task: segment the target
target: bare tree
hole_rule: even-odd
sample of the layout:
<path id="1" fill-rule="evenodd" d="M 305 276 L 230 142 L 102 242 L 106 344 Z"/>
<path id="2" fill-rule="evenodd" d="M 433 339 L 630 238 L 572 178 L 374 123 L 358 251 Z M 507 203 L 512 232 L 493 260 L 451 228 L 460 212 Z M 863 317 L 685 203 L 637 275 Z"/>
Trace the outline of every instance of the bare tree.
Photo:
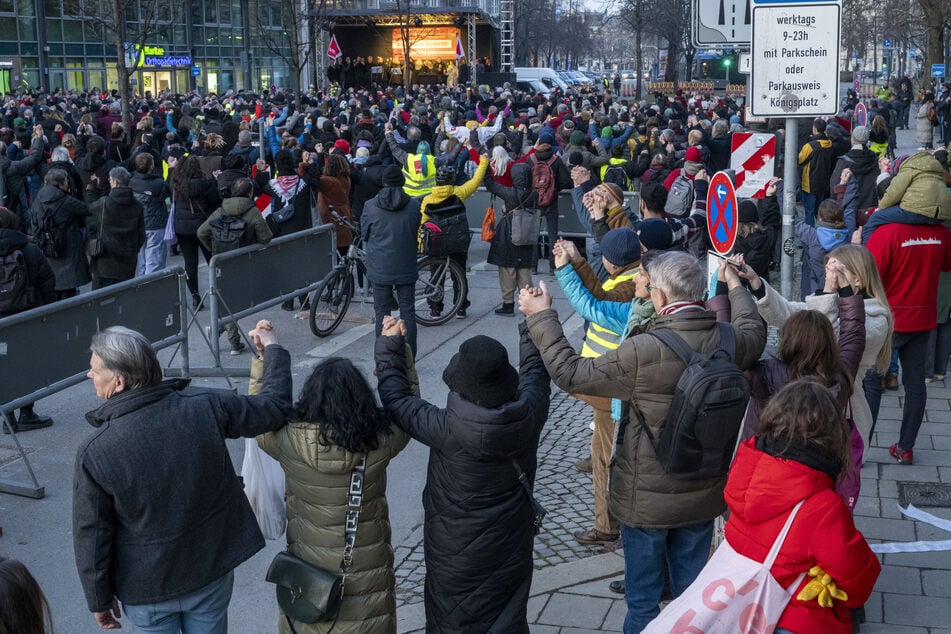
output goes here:
<path id="1" fill-rule="evenodd" d="M 642 95 L 642 86 L 644 61 L 642 43 L 643 37 L 648 20 L 648 14 L 645 10 L 645 0 L 624 0 L 620 12 L 621 17 L 634 33 L 635 62 L 636 74 L 636 98 L 640 99 Z"/>
<path id="2" fill-rule="evenodd" d="M 413 9 L 409 0 L 394 0 L 398 18 L 397 32 L 399 36 L 403 51 L 403 82 L 404 88 L 409 88 L 411 81 L 411 50 L 414 45 L 432 35 L 431 27 L 424 27 L 422 19 Z"/>
<path id="3" fill-rule="evenodd" d="M 548 56 L 554 23 L 553 19 L 542 18 L 542 16 L 554 16 L 554 0 L 519 0 L 515 5 L 515 40 L 518 44 L 516 48 L 516 65 L 538 65 L 543 55 Z"/>
<path id="4" fill-rule="evenodd" d="M 647 31 L 667 41 L 668 49 L 668 62 L 665 75 L 665 81 L 674 82 L 679 81 L 679 66 L 678 61 L 683 54 L 688 72 L 693 64 L 693 59 L 697 51 L 692 42 L 690 22 L 690 0 L 645 0 L 644 13 L 651 18 L 646 23 Z"/>
<path id="5" fill-rule="evenodd" d="M 102 4 L 97 0 L 78 0 L 64 3 L 63 14 L 78 20 L 84 20 L 89 27 L 102 33 L 107 42 L 111 41 L 115 51 L 123 127 L 131 139 L 133 128 L 130 105 L 133 93 L 131 82 L 134 71 L 143 64 L 146 43 L 165 30 L 171 21 L 168 3 L 157 0 L 103 0 Z"/>
<path id="6" fill-rule="evenodd" d="M 917 0 L 923 14 L 923 24 L 925 35 L 924 54 L 924 66 L 926 72 L 930 71 L 931 65 L 935 63 L 943 63 L 945 59 L 945 38 L 951 29 L 951 4 L 946 0 Z"/>
<path id="7" fill-rule="evenodd" d="M 315 56 L 317 41 L 315 34 L 316 25 L 324 18 L 329 0 L 293 0 L 289 2 L 259 3 L 259 10 L 255 17 L 255 30 L 260 40 L 268 50 L 285 62 L 289 69 L 298 111 L 304 109 L 303 71 Z"/>

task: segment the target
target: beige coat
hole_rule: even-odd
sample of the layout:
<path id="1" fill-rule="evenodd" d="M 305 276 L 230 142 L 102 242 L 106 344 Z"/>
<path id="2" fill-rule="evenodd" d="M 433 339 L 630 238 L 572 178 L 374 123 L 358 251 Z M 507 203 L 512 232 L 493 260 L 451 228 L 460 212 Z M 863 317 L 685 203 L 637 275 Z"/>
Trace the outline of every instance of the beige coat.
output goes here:
<path id="1" fill-rule="evenodd" d="M 565 337 L 556 312 L 547 309 L 527 319 L 530 333 L 554 382 L 565 391 L 627 400 L 639 407 L 655 437 L 659 436 L 684 364 L 674 352 L 654 337 L 642 334 L 627 339 L 616 349 L 596 358 L 583 358 L 574 351 Z M 627 526 L 652 529 L 684 527 L 711 520 L 725 511 L 723 491 L 727 476 L 697 481 L 675 480 L 665 473 L 656 458 L 653 447 L 635 419 L 621 430 L 615 462 L 611 475 L 610 510 L 612 516 Z M 752 296 L 743 287 L 730 290 L 733 325 L 736 331 L 736 362 L 745 370 L 757 361 L 765 346 L 765 326 L 756 311 Z M 715 313 L 705 310 L 679 313 L 657 317 L 651 329 L 669 328 L 677 332 L 694 350 L 709 354 L 719 345 Z"/>

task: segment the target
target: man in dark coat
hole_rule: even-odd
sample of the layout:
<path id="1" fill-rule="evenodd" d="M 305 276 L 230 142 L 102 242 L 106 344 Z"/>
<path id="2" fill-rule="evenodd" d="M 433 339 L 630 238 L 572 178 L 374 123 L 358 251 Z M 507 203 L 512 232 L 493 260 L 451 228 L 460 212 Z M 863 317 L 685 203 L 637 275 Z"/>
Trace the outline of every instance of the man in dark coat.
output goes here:
<path id="1" fill-rule="evenodd" d="M 26 235 L 19 230 L 19 223 L 16 213 L 0 206 L 0 262 L 17 251 L 21 251 L 27 274 L 26 289 L 26 310 L 47 304 L 55 301 L 55 276 L 47 260 L 40 249 L 29 241 Z M 17 433 L 52 426 L 53 420 L 49 417 L 36 415 L 32 403 L 21 407 L 19 418 L 14 420 L 12 412 L 6 415 L 6 425 L 0 423 L 5 435 L 11 429 Z M 15 313 L 0 310 L 0 317 Z"/>
<path id="2" fill-rule="evenodd" d="M 86 204 L 69 193 L 70 181 L 67 173 L 61 169 L 55 168 L 49 170 L 44 177 L 44 184 L 39 191 L 30 210 L 31 223 L 34 228 L 34 235 L 43 224 L 46 217 L 51 214 L 53 226 L 64 232 L 65 238 L 65 247 L 62 257 L 50 258 L 49 262 L 55 275 L 55 299 L 59 300 L 75 296 L 79 287 L 89 283 L 91 277 L 85 249 L 84 229 L 89 212 Z"/>
<path id="3" fill-rule="evenodd" d="M 129 185 L 130 175 L 125 168 L 117 167 L 110 170 L 109 175 L 110 190 L 107 196 L 92 203 L 89 208 L 90 216 L 87 220 L 88 250 L 91 260 L 92 286 L 94 290 L 132 278 L 135 274 L 139 249 L 146 243 L 146 234 L 143 208 L 136 199 Z"/>
<path id="4" fill-rule="evenodd" d="M 85 415 L 96 430 L 78 447 L 73 486 L 73 537 L 77 568 L 89 610 L 102 629 L 119 628 L 119 600 L 135 631 L 145 631 L 163 621 L 179 623 L 184 616 L 203 632 L 225 632 L 235 568 L 265 546 L 263 538 L 228 453 L 225 438 L 252 437 L 282 428 L 292 408 L 290 356 L 277 342 L 268 322 L 262 320 L 250 336 L 264 350 L 263 387 L 257 396 L 241 396 L 226 391 L 188 388 L 188 379 L 162 380 L 162 368 L 151 345 L 144 335 L 120 326 L 108 328 L 92 337 L 89 378 L 104 404 Z"/>
<path id="5" fill-rule="evenodd" d="M 109 193 L 109 172 L 117 164 L 106 156 L 106 144 L 102 137 L 90 137 L 85 143 L 86 154 L 75 165 L 83 187 L 83 199 L 88 205 L 105 196 Z M 85 139 L 84 135 L 79 135 L 79 140 Z"/>
<path id="6" fill-rule="evenodd" d="M 21 226 L 28 226 L 28 204 L 24 177 L 33 172 L 42 158 L 44 149 L 42 126 L 38 125 L 34 127 L 30 153 L 23 158 L 15 161 L 8 158 L 7 144 L 0 142 L 0 178 L 3 182 L 4 187 L 5 199 L 0 201 L 0 206 L 5 206 L 16 213 Z"/>
<path id="7" fill-rule="evenodd" d="M 445 410 L 416 397 L 408 380 L 402 323 L 388 317 L 376 346 L 376 369 L 380 399 L 400 427 L 415 439 L 430 447 L 426 486 L 424 492 L 425 609 L 428 632 L 496 632 L 510 634 L 528 634 L 527 605 L 533 570 L 533 545 L 536 517 L 530 492 L 536 472 L 538 439 L 547 417 L 550 397 L 550 379 L 523 323 L 520 329 L 520 357 L 518 373 L 509 363 L 506 350 L 498 341 L 482 335 L 464 341 L 442 375 L 450 390 Z"/>
<path id="8" fill-rule="evenodd" d="M 415 313 L 415 284 L 418 278 L 417 267 L 417 238 L 421 217 L 419 198 L 412 198 L 403 191 L 404 179 L 402 171 L 397 164 L 386 167 L 383 176 L 383 187 L 377 195 L 365 203 L 360 226 L 366 252 L 367 277 L 373 285 L 376 334 L 380 335 L 384 316 L 389 315 L 395 290 L 400 311 L 400 317 L 406 324 L 407 340 L 415 356 L 417 348 Z"/>

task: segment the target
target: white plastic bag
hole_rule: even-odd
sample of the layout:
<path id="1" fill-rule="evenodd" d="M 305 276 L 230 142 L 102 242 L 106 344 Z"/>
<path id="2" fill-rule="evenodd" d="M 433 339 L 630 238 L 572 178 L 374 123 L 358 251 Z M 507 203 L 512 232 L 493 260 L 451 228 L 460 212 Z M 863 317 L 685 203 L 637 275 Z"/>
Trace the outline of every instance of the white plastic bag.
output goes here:
<path id="1" fill-rule="evenodd" d="M 247 437 L 241 473 L 244 480 L 245 491 L 264 537 L 269 540 L 277 539 L 283 535 L 286 524 L 285 485 L 285 474 L 279 463 L 264 452 L 258 445 L 256 439 Z"/>

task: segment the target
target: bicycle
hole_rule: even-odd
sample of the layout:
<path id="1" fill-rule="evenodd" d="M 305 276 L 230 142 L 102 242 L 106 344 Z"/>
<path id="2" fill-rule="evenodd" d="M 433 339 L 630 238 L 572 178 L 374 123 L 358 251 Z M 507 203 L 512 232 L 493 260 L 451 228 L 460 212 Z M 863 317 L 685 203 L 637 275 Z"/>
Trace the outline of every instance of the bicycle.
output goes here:
<path id="1" fill-rule="evenodd" d="M 416 323 L 425 326 L 439 326 L 451 320 L 459 311 L 467 294 L 467 282 L 465 272 L 460 265 L 451 259 L 448 255 L 440 256 L 422 255 L 417 262 L 418 277 L 415 288 L 415 305 Z M 447 297 L 453 298 L 448 307 L 445 301 Z"/>
<path id="2" fill-rule="evenodd" d="M 365 252 L 362 239 L 356 227 L 335 211 L 330 211 L 334 221 L 350 229 L 354 238 L 347 252 L 321 282 L 310 303 L 310 328 L 317 337 L 328 337 L 343 320 L 355 293 L 354 272 L 366 276 Z M 416 322 L 423 326 L 438 326 L 446 323 L 458 313 L 467 294 L 467 282 L 464 269 L 447 255 L 440 256 L 422 255 L 417 262 L 418 277 L 414 290 Z M 452 297 L 450 304 L 446 305 L 446 297 Z"/>
<path id="3" fill-rule="evenodd" d="M 364 277 L 366 276 L 365 252 L 360 234 L 356 227 L 332 209 L 331 214 L 335 222 L 347 227 L 351 231 L 353 238 L 346 254 L 342 256 L 331 272 L 326 275 L 315 292 L 310 304 L 309 322 L 313 334 L 319 337 L 329 336 L 340 324 L 344 318 L 355 293 L 354 272 Z"/>

